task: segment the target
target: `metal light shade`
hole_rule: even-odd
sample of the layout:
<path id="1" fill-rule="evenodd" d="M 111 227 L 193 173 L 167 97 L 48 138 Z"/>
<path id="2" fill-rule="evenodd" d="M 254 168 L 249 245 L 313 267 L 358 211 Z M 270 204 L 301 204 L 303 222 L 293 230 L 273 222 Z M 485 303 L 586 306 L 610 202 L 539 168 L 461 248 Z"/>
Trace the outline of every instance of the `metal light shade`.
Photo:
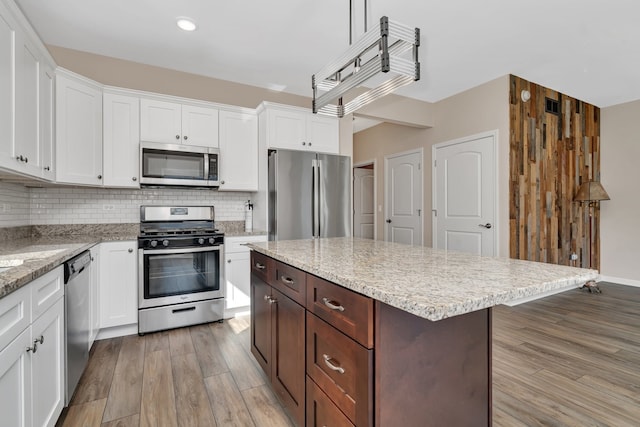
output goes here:
<path id="1" fill-rule="evenodd" d="M 342 117 L 412 82 L 420 79 L 420 65 L 418 61 L 418 47 L 420 43 L 420 30 L 390 20 L 384 15 L 380 20 L 379 28 L 375 27 L 368 31 L 343 54 L 312 76 L 313 100 L 313 112 L 336 117 Z M 356 88 L 381 76 L 385 76 L 384 82 L 378 84 L 373 88 L 344 104 L 343 97 Z"/>
<path id="2" fill-rule="evenodd" d="M 584 183 L 580 186 L 574 199 L 576 201 L 593 201 L 610 200 L 609 196 L 599 181 L 590 181 Z"/>

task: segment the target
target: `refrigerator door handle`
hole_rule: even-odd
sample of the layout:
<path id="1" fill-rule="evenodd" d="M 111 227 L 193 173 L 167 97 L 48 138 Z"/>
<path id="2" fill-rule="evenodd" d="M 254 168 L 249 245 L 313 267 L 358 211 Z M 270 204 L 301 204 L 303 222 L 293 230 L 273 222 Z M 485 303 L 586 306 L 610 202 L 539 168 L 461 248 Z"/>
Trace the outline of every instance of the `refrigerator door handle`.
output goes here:
<path id="1" fill-rule="evenodd" d="M 320 169 L 318 160 L 314 159 L 312 162 L 313 177 L 312 178 L 313 193 L 312 198 L 312 228 L 313 226 L 312 234 L 314 238 L 320 238 L 320 197 L 319 193 L 320 181 Z"/>

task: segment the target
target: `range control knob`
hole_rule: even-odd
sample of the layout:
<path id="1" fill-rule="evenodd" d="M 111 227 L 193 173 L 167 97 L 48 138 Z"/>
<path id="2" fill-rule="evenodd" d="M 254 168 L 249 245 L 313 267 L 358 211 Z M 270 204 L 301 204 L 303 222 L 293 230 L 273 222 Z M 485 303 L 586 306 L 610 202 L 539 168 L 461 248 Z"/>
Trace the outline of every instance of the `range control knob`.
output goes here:
<path id="1" fill-rule="evenodd" d="M 209 244 L 213 245 L 215 243 L 215 239 L 212 237 L 208 239 Z"/>
<path id="2" fill-rule="evenodd" d="M 150 243 L 150 246 L 154 248 L 157 247 L 158 243 L 156 240 L 152 240 Z"/>
<path id="3" fill-rule="evenodd" d="M 168 245 L 169 247 L 169 240 L 166 239 L 162 241 L 163 246 L 167 247 Z"/>
<path id="4" fill-rule="evenodd" d="M 203 245 L 205 241 L 204 238 L 199 238 L 198 240 L 198 244 Z"/>

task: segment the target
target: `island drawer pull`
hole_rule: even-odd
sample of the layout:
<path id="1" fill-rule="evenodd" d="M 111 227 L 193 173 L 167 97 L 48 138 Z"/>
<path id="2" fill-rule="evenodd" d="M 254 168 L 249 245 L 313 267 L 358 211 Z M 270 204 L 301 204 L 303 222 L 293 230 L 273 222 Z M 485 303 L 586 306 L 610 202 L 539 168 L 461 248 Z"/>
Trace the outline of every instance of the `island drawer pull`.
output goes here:
<path id="1" fill-rule="evenodd" d="M 264 270 L 266 267 L 265 265 L 259 262 L 256 262 L 255 265 L 256 268 L 260 270 Z"/>
<path id="2" fill-rule="evenodd" d="M 338 305 L 336 305 L 335 301 L 332 301 L 325 297 L 321 299 L 323 300 L 324 305 L 333 310 L 343 311 L 345 310 L 343 306 L 338 303 Z"/>
<path id="3" fill-rule="evenodd" d="M 345 372 L 344 368 L 337 366 L 333 364 L 333 359 L 329 356 L 327 354 L 323 354 L 323 357 L 325 365 L 331 369 L 331 370 L 339 372 L 340 374 L 344 374 Z"/>
<path id="4" fill-rule="evenodd" d="M 283 276 L 285 275 L 281 276 L 281 281 L 286 284 L 289 285 L 293 285 L 295 283 L 293 279 L 285 276 Z"/>

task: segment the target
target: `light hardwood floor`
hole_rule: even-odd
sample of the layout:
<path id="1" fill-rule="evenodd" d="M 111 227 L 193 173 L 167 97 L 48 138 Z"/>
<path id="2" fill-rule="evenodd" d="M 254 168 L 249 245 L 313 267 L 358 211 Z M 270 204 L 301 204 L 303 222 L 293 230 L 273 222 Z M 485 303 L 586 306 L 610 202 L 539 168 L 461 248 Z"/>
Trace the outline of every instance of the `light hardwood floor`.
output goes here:
<path id="1" fill-rule="evenodd" d="M 494 308 L 493 325 L 493 423 L 495 427 L 542 426 L 640 426 L 640 289 L 611 284 L 602 284 L 603 294 L 591 294 L 576 290 L 570 291 L 511 308 L 502 306 Z M 133 336 L 96 342 L 87 368 L 71 405 L 58 424 L 66 426 L 292 426 L 249 351 L 250 335 L 248 317 L 152 334 L 143 337 Z"/>

